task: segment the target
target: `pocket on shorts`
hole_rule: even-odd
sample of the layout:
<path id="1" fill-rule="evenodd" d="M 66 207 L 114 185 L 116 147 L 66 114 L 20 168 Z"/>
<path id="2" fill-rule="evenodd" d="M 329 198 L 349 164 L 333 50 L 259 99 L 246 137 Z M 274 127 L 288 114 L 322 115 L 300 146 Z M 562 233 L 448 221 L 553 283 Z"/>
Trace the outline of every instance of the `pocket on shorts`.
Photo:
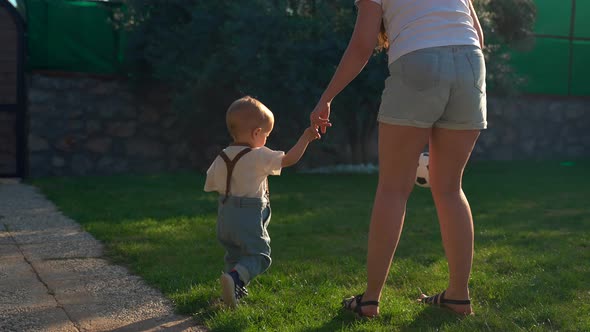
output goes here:
<path id="1" fill-rule="evenodd" d="M 466 54 L 467 59 L 469 62 L 472 70 L 473 78 L 473 83 L 476 89 L 481 93 L 485 93 L 486 87 L 486 72 L 485 59 L 483 53 L 478 48 L 476 51 L 470 52 Z"/>
<path id="2" fill-rule="evenodd" d="M 440 63 L 438 54 L 430 52 L 425 52 L 419 50 L 400 57 L 401 65 L 402 82 L 407 86 L 417 91 L 425 91 L 437 87 L 440 80 Z"/>

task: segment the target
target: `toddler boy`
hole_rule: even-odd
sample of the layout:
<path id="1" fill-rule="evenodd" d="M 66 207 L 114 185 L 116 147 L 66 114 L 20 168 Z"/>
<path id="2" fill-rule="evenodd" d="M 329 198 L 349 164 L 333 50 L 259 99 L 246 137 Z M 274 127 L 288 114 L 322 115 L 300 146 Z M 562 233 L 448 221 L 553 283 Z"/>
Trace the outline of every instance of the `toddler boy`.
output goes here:
<path id="1" fill-rule="evenodd" d="M 229 132 L 233 139 L 233 143 L 222 151 L 207 171 L 207 176 L 204 190 L 208 192 L 216 191 L 220 194 L 218 210 L 217 231 L 218 239 L 225 249 L 225 271 L 221 277 L 222 297 L 226 306 L 235 307 L 239 299 L 249 294 L 245 286 L 255 277 L 268 269 L 271 263 L 270 238 L 267 229 L 271 215 L 267 175 L 280 175 L 282 168 L 293 165 L 299 161 L 311 141 L 321 137 L 316 129 L 311 127 L 306 129 L 298 141 L 286 154 L 281 151 L 274 151 L 265 147 L 266 141 L 274 126 L 274 114 L 263 104 L 254 98 L 247 96 L 233 102 L 226 113 L 226 121 Z"/>

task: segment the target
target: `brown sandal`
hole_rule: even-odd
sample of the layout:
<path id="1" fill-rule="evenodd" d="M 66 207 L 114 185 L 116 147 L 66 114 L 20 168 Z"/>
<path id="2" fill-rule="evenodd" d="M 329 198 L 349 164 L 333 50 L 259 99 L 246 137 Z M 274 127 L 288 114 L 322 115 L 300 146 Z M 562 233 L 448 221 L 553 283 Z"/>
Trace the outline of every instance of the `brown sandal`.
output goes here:
<path id="1" fill-rule="evenodd" d="M 458 312 L 450 308 L 447 304 L 462 305 L 470 305 L 471 303 L 470 299 L 465 300 L 461 300 L 447 299 L 443 297 L 446 291 L 442 291 L 444 292 L 435 295 L 423 298 L 418 299 L 419 302 L 425 304 L 434 305 L 448 309 L 457 314 L 462 315 L 471 315 L 474 313 L 468 313 L 470 314 Z"/>
<path id="2" fill-rule="evenodd" d="M 354 312 L 358 318 L 373 318 L 378 315 L 366 315 L 363 313 L 361 308 L 364 306 L 371 306 L 369 305 L 379 306 L 379 301 L 366 301 L 362 302 L 362 298 L 364 294 L 360 294 L 349 298 L 343 299 L 342 303 L 343 309 Z M 353 301 L 356 305 L 353 309 L 352 305 Z"/>

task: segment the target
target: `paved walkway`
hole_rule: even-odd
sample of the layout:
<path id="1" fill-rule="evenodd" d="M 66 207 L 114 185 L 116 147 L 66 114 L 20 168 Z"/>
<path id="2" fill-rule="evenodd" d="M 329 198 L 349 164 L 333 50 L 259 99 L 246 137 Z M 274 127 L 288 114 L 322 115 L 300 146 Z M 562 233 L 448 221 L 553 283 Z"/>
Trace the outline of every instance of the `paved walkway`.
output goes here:
<path id="1" fill-rule="evenodd" d="M 76 223 L 61 213 L 33 187 L 0 179 L 0 331 L 201 331 L 207 331 L 190 318 L 174 314 L 172 304 L 158 291 L 148 286 L 139 277 L 132 275 L 123 267 L 110 264 L 103 256 L 103 246 Z"/>

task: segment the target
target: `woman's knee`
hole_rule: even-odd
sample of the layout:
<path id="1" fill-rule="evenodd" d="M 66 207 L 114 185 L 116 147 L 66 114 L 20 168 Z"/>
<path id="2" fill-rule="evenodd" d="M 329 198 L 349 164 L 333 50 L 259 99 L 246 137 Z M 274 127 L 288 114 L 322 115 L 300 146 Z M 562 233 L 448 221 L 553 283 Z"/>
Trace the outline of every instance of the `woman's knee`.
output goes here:
<path id="1" fill-rule="evenodd" d="M 385 197 L 390 200 L 402 200 L 407 201 L 413 189 L 414 185 L 413 181 L 406 183 L 393 183 L 385 181 L 380 181 L 377 188 L 377 195 L 380 197 Z"/>
<path id="2" fill-rule="evenodd" d="M 429 178 L 429 182 L 431 187 L 431 191 L 434 196 L 444 196 L 455 195 L 461 191 L 462 183 L 462 176 L 463 170 L 456 167 L 458 169 L 453 169 L 441 167 L 435 163 L 431 163 L 430 167 Z"/>
<path id="3" fill-rule="evenodd" d="M 461 179 L 455 181 L 448 179 L 444 179 L 440 181 L 430 178 L 431 191 L 434 199 L 443 198 L 448 198 L 457 197 L 461 196 L 461 190 L 462 192 L 461 183 Z"/>

